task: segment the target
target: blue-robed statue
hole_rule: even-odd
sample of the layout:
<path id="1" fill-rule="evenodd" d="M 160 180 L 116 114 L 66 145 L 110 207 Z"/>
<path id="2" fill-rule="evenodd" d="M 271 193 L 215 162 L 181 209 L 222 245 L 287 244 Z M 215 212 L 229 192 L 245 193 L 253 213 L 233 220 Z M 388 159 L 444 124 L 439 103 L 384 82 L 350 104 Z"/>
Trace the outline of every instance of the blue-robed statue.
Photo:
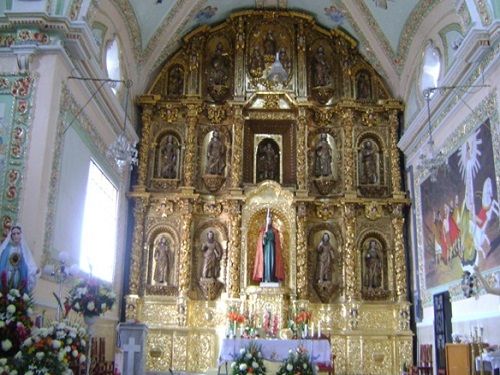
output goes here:
<path id="1" fill-rule="evenodd" d="M 22 231 L 20 226 L 13 226 L 0 247 L 0 274 L 6 274 L 8 285 L 13 288 L 19 288 L 24 283 L 28 291 L 34 290 L 38 273 L 38 269 L 30 251 L 26 243 L 22 237 Z"/>
<path id="2" fill-rule="evenodd" d="M 272 226 L 272 221 L 269 208 L 266 217 L 266 225 L 261 228 L 257 246 L 256 255 L 252 280 L 258 282 L 274 282 L 283 281 L 285 277 L 284 270 L 284 266 L 281 253 L 281 244 L 278 230 Z"/>

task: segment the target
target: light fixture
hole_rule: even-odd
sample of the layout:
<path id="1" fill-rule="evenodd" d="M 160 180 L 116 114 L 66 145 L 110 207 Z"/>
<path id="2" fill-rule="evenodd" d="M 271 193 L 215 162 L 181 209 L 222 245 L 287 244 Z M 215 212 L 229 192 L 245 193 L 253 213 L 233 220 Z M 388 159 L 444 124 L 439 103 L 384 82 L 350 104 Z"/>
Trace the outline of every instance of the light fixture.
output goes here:
<path id="1" fill-rule="evenodd" d="M 428 171 L 430 174 L 430 178 L 431 182 L 436 182 L 438 172 L 441 166 L 447 166 L 447 160 L 446 156 L 442 150 L 435 154 L 434 146 L 434 142 L 432 134 L 431 114 L 430 109 L 430 102 L 433 92 L 439 88 L 434 87 L 432 88 L 428 88 L 423 91 L 423 94 L 426 101 L 427 111 L 427 116 L 428 134 L 429 138 L 428 143 L 428 155 L 423 153 L 420 156 L 420 162 L 418 168 L 421 171 Z"/>
<path id="2" fill-rule="evenodd" d="M 138 152 L 136 148 L 136 143 L 131 143 L 128 139 L 126 133 L 127 118 L 128 112 L 129 90 L 132 85 L 132 80 L 121 80 L 81 77 L 71 76 L 67 78 L 86 81 L 91 81 L 102 82 L 93 93 L 87 102 L 81 108 L 67 127 L 63 130 L 63 134 L 68 130 L 84 109 L 88 105 L 101 89 L 105 83 L 115 84 L 119 83 L 123 83 L 126 89 L 125 105 L 124 112 L 124 119 L 123 128 L 115 141 L 109 145 L 106 155 L 114 160 L 118 168 L 122 172 L 127 167 L 131 168 L 138 163 Z"/>
<path id="3" fill-rule="evenodd" d="M 128 80 L 123 82 L 126 88 L 125 108 L 124 119 L 124 123 L 122 132 L 118 135 L 117 139 L 108 147 L 107 156 L 114 159 L 120 171 L 122 171 L 128 166 L 131 170 L 134 165 L 137 165 L 138 161 L 138 152 L 136 148 L 136 143 L 130 143 L 126 135 L 126 128 L 128 107 L 129 95 L 129 90 L 132 85 L 132 81 Z"/>

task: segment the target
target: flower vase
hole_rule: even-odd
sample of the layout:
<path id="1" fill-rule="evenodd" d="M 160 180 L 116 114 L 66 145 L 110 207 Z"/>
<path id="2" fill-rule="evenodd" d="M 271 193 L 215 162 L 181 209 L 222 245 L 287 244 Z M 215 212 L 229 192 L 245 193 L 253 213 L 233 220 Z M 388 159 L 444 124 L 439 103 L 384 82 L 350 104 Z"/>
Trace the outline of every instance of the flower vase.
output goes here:
<path id="1" fill-rule="evenodd" d="M 91 352 L 93 336 L 95 331 L 94 330 L 94 325 L 98 319 L 100 317 L 96 315 L 89 316 L 85 315 L 84 316 L 84 321 L 87 326 L 88 336 L 89 334 L 88 343 L 87 361 L 86 366 L 86 375 L 90 375 L 91 361 L 91 357 L 92 353 Z"/>
<path id="2" fill-rule="evenodd" d="M 303 339 L 306 339 L 308 336 L 308 324 L 304 324 L 302 328 L 302 330 L 301 335 Z"/>

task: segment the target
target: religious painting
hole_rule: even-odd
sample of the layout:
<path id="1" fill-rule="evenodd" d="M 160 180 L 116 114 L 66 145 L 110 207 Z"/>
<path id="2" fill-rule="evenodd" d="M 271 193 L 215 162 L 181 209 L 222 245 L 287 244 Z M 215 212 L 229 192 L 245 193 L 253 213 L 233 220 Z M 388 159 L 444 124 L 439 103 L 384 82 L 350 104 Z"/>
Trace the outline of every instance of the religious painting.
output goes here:
<path id="1" fill-rule="evenodd" d="M 500 265 L 500 249 L 499 208 L 489 119 L 470 134 L 463 144 L 447 158 L 447 164 L 440 167 L 436 174 L 428 177 L 421 185 L 422 217 L 422 228 L 424 243 L 424 263 L 426 288 L 432 288 L 461 278 L 464 271 L 473 272 L 473 266 L 478 265 L 483 271 Z"/>

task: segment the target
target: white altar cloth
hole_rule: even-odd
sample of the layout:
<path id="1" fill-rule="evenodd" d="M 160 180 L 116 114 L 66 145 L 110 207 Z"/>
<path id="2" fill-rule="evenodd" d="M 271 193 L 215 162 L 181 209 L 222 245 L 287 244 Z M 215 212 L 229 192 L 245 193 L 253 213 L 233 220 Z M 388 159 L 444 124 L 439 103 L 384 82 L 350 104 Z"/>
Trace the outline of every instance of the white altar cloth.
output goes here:
<path id="1" fill-rule="evenodd" d="M 223 339 L 218 361 L 220 365 L 226 362 L 232 362 L 239 354 L 240 348 L 246 348 L 251 342 L 261 347 L 261 351 L 263 359 L 274 362 L 281 362 L 289 356 L 289 350 L 295 351 L 297 347 L 301 346 L 305 348 L 313 363 L 331 364 L 331 346 L 329 341 L 325 339 L 306 339 L 294 340 L 272 339 Z"/>
<path id="2" fill-rule="evenodd" d="M 495 351 L 497 352 L 482 353 L 481 356 L 476 357 L 475 364 L 476 370 L 480 372 L 481 365 L 481 361 L 480 357 L 482 356 L 483 364 L 485 372 L 486 371 L 498 371 L 500 368 L 500 351 Z"/>

